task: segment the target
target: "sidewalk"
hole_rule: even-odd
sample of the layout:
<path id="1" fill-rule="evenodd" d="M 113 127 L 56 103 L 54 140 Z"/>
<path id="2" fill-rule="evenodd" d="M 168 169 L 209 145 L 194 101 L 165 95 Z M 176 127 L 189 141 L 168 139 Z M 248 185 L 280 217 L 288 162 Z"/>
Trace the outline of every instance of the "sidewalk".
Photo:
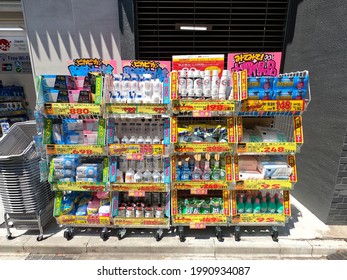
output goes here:
<path id="1" fill-rule="evenodd" d="M 93 255 L 92 258 L 109 259 L 220 259 L 285 259 L 322 258 L 340 251 L 347 251 L 347 226 L 328 226 L 324 224 L 302 205 L 292 197 L 292 218 L 286 226 L 279 229 L 279 242 L 272 241 L 268 228 L 258 227 L 241 227 L 241 242 L 236 242 L 233 235 L 234 227 L 222 227 L 224 242 L 219 242 L 215 236 L 215 228 L 210 228 L 203 230 L 185 230 L 186 241 L 180 243 L 178 233 L 165 230 L 162 240 L 157 242 L 154 237 L 155 230 L 128 229 L 124 239 L 118 241 L 116 228 L 111 230 L 110 238 L 104 242 L 100 237 L 100 229 L 76 229 L 72 240 L 68 241 L 63 237 L 64 228 L 58 226 L 54 219 L 44 230 L 44 240 L 38 243 L 36 239 L 38 235 L 38 231 L 27 231 L 11 229 L 13 240 L 6 240 L 6 229 L 3 224 L 0 228 L 0 254 L 74 254 Z"/>

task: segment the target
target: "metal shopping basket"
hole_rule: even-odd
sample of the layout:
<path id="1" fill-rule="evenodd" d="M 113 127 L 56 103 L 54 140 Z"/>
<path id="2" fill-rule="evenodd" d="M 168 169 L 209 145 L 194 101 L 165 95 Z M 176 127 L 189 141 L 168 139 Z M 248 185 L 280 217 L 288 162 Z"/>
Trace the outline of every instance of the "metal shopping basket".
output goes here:
<path id="1" fill-rule="evenodd" d="M 37 238 L 38 242 L 43 239 L 43 227 L 52 219 L 53 203 L 54 194 L 51 190 L 50 186 L 48 182 L 40 182 L 40 170 L 39 165 L 40 157 L 36 150 L 33 138 L 36 134 L 36 125 L 35 121 L 31 121 L 14 124 L 7 133 L 0 141 L 0 195 L 5 212 L 4 216 L 8 239 L 12 238 L 9 223 L 10 221 L 16 229 L 35 230 L 39 230 L 40 234 Z"/>

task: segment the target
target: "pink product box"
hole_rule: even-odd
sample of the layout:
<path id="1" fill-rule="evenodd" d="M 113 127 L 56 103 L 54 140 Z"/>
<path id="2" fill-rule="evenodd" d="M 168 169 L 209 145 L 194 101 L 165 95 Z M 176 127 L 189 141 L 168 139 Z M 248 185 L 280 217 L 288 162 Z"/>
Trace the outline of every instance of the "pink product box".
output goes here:
<path id="1" fill-rule="evenodd" d="M 97 144 L 98 132 L 92 131 L 84 131 L 84 144 L 96 145 Z"/>
<path id="2" fill-rule="evenodd" d="M 98 131 L 98 120 L 92 120 L 86 119 L 88 120 L 84 120 L 83 125 L 83 130 L 86 131 Z"/>
<path id="3" fill-rule="evenodd" d="M 258 162 L 256 158 L 253 156 L 248 155 L 244 156 L 240 156 L 239 159 L 238 163 L 239 167 L 240 173 L 244 171 L 257 171 L 258 169 Z"/>

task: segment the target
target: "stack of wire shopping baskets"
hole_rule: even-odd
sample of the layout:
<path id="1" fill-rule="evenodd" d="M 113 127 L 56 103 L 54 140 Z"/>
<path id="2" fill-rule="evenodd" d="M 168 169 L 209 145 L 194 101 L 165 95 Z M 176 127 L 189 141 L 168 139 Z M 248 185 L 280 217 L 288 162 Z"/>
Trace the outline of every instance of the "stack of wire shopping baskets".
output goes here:
<path id="1" fill-rule="evenodd" d="M 54 194 L 51 190 L 48 182 L 40 182 L 40 169 L 39 165 L 40 157 L 32 137 L 36 135 L 36 125 L 35 121 L 31 121 L 14 124 L 7 133 L 0 141 L 0 195 L 4 208 L 4 217 L 7 230 L 7 238 L 12 239 L 9 225 L 11 222 L 16 229 L 33 230 L 39 230 L 40 234 L 37 238 L 38 242 L 43 239 L 43 227 L 52 219 L 53 203 Z"/>

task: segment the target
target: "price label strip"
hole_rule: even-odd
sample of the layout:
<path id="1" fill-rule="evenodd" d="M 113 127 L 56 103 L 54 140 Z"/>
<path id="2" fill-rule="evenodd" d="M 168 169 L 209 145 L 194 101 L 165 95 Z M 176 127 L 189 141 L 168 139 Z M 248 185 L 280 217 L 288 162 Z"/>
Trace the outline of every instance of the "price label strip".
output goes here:
<path id="1" fill-rule="evenodd" d="M 138 113 L 141 114 L 147 114 L 151 115 L 166 114 L 168 111 L 168 109 L 166 105 L 158 104 L 154 105 L 138 105 L 137 110 Z"/>
<path id="2" fill-rule="evenodd" d="M 109 147 L 109 153 L 112 155 L 123 154 L 127 155 L 129 154 L 154 155 L 163 155 L 165 152 L 165 148 L 163 144 L 110 144 Z"/>
<path id="3" fill-rule="evenodd" d="M 213 215 L 209 214 L 202 214 L 204 215 L 196 214 L 191 214 L 183 215 L 185 214 L 180 214 L 178 215 L 174 215 L 173 218 L 174 223 L 179 224 L 190 224 L 195 223 L 216 224 L 222 224 L 227 223 L 227 217 L 226 215 L 218 214 Z"/>
<path id="4" fill-rule="evenodd" d="M 228 187 L 228 183 L 222 181 L 218 181 L 204 182 L 206 181 L 198 182 L 185 182 L 179 181 L 181 182 L 173 182 L 173 188 L 176 189 L 193 189 L 197 191 L 198 190 L 205 189 L 206 191 L 209 189 L 227 189 Z"/>
<path id="5" fill-rule="evenodd" d="M 96 104 L 80 103 L 46 103 L 44 106 L 44 110 L 45 114 L 52 115 L 101 115 L 101 106 Z"/>
<path id="6" fill-rule="evenodd" d="M 59 182 L 53 184 L 53 190 L 58 191 L 105 191 L 106 187 L 104 183 L 79 182 Z"/>
<path id="7" fill-rule="evenodd" d="M 246 180 L 241 182 L 237 182 L 235 186 L 236 190 L 257 190 L 276 189 L 288 190 L 292 189 L 293 185 L 294 184 L 290 181 L 284 180 Z"/>
<path id="8" fill-rule="evenodd" d="M 303 111 L 304 109 L 304 101 L 302 100 L 251 100 L 247 100 L 242 102 L 242 106 L 241 111 L 244 112 L 265 112 L 263 111 L 272 112 L 290 112 Z"/>
<path id="9" fill-rule="evenodd" d="M 241 214 L 234 217 L 232 217 L 232 222 L 235 223 L 283 223 L 285 222 L 286 218 L 283 214 Z"/>
<path id="10" fill-rule="evenodd" d="M 129 190 L 128 195 L 128 196 L 137 197 L 145 197 L 145 193 L 146 195 L 145 191 L 141 190 Z"/>
<path id="11" fill-rule="evenodd" d="M 196 100 L 180 100 L 178 101 L 173 101 L 173 109 L 174 111 L 185 112 L 193 111 L 193 115 L 195 111 L 197 115 L 207 113 L 214 111 L 214 112 L 227 111 L 235 111 L 236 106 L 234 101 L 209 101 L 211 102 Z"/>
<path id="12" fill-rule="evenodd" d="M 162 218 L 120 218 L 115 217 L 114 219 L 113 217 L 113 224 L 116 225 L 120 225 L 120 226 L 125 225 L 132 226 L 145 225 L 152 226 L 150 225 L 157 226 L 163 226 L 168 225 L 170 219 Z"/>
<path id="13" fill-rule="evenodd" d="M 57 220 L 59 224 L 75 224 L 76 222 L 76 216 L 70 215 L 62 215 L 58 217 L 57 216 Z"/>
<path id="14" fill-rule="evenodd" d="M 124 191 L 137 190 L 141 190 L 145 192 L 161 192 L 166 190 L 166 188 L 165 184 L 161 183 L 155 184 L 157 183 L 122 183 L 116 184 L 118 183 L 113 183 L 111 186 L 112 191 Z"/>
<path id="15" fill-rule="evenodd" d="M 66 154 L 87 155 L 104 155 L 105 153 L 104 146 L 94 145 L 60 145 L 48 144 L 50 145 L 46 145 L 46 150 L 48 155 Z"/>
<path id="16" fill-rule="evenodd" d="M 137 112 L 137 105 L 135 104 L 106 104 L 106 113 L 109 114 L 136 114 Z"/>
<path id="17" fill-rule="evenodd" d="M 238 145 L 238 153 L 258 153 L 277 154 L 281 154 L 296 153 L 297 149 L 297 144 L 293 142 L 279 142 L 273 143 L 269 142 L 263 143 L 265 142 L 246 142 Z"/>
<path id="18" fill-rule="evenodd" d="M 175 148 L 175 152 L 179 152 L 183 153 L 185 152 L 210 153 L 215 153 L 232 152 L 234 149 L 233 144 L 229 143 L 213 143 L 209 144 L 203 143 L 176 143 L 174 147 Z"/>

